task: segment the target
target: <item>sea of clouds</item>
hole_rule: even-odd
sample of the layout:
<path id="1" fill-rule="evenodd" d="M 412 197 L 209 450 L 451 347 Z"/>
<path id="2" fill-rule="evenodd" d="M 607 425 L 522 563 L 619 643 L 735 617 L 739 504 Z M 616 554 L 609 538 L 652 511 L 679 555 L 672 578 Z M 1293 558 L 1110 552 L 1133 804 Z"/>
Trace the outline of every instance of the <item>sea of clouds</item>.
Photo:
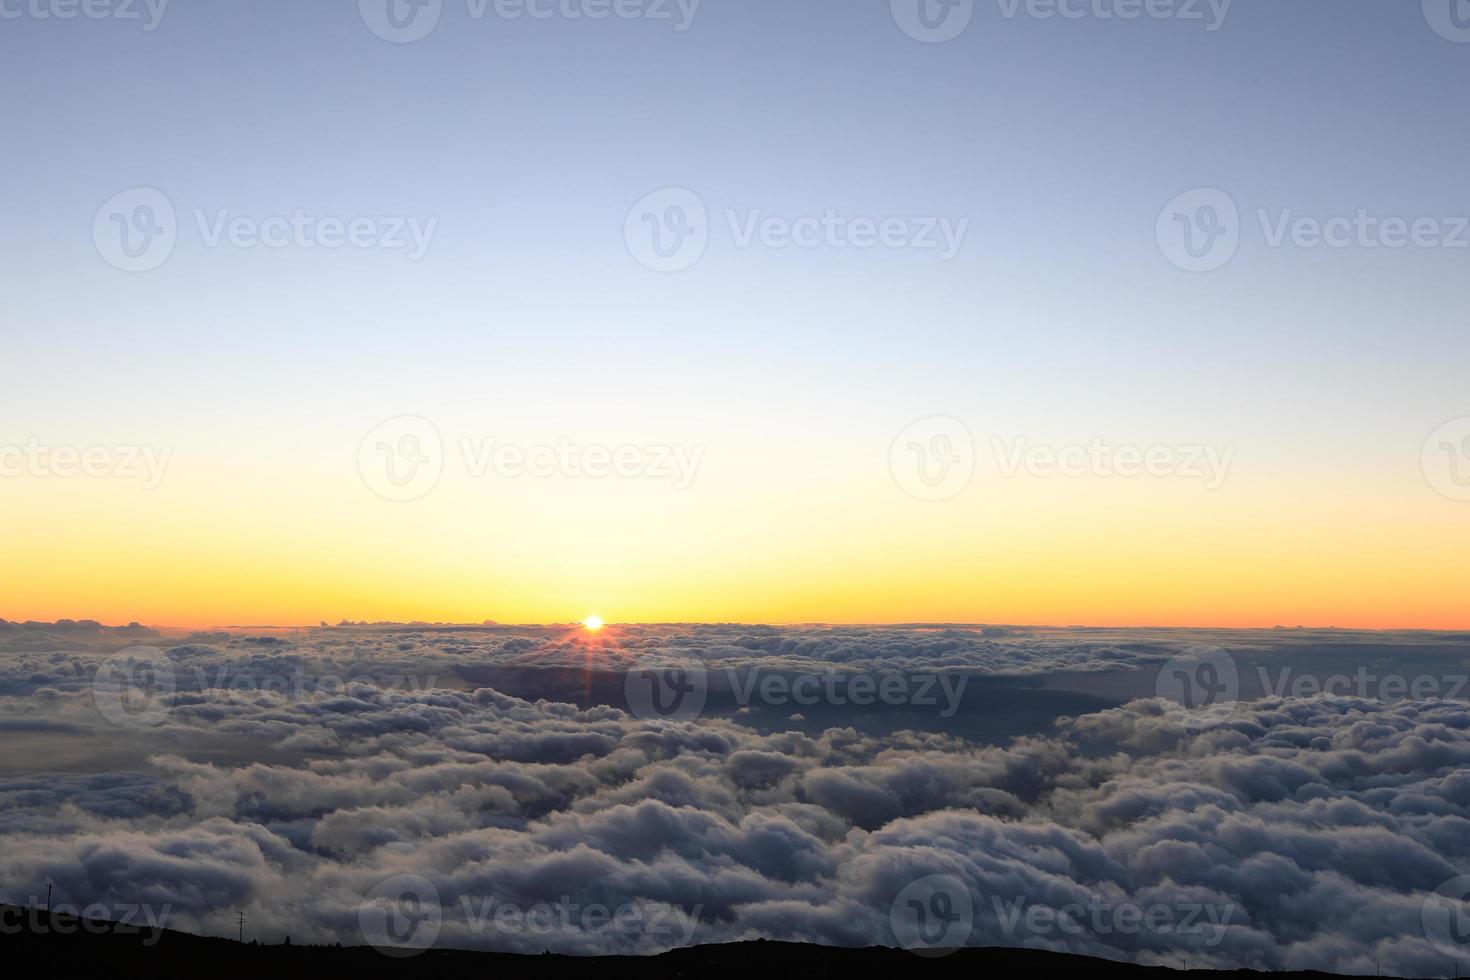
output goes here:
<path id="1" fill-rule="evenodd" d="M 451 682 L 469 671 L 496 667 L 587 668 L 592 650 L 597 668 L 610 670 L 683 664 L 695 659 L 709 668 L 784 670 L 834 669 L 901 672 L 951 670 L 1010 675 L 1041 675 L 1060 670 L 1099 671 L 1157 665 L 1176 653 L 1181 641 L 1177 630 L 1142 634 L 1079 630 L 1021 630 L 1003 627 L 791 627 L 680 625 L 617 627 L 615 639 L 589 646 L 588 634 L 577 625 L 535 627 L 406 625 L 352 626 L 306 630 L 230 631 L 164 635 L 136 625 L 116 630 L 89 624 L 0 623 L 0 684 L 17 691 L 49 676 L 62 686 L 95 672 L 94 655 L 114 653 L 126 641 L 165 646 L 176 661 L 215 672 L 224 667 L 240 679 L 300 669 L 317 674 L 381 676 L 390 671 Z"/>
<path id="2" fill-rule="evenodd" d="M 1156 669 L 1203 636 L 965 629 L 656 627 L 611 632 L 594 644 L 570 628 L 362 628 L 179 636 L 10 623 L 0 630 L 0 733 L 10 745 L 0 779 L 0 899 L 24 904 L 53 884 L 58 902 L 165 912 L 169 928 L 234 936 L 240 911 L 260 940 L 453 946 L 530 952 L 645 953 L 683 944 L 762 938 L 841 944 L 1032 946 L 1149 963 L 1448 977 L 1470 942 L 1457 902 L 1434 904 L 1470 871 L 1470 705 L 1461 700 L 1270 696 L 1199 716 L 1155 697 L 1060 721 L 1052 731 L 989 747 L 938 731 L 875 736 L 841 725 L 816 733 L 756 731 L 731 718 L 650 718 L 610 704 L 586 707 L 443 683 L 473 662 L 621 670 L 658 662 L 821 664 L 881 672 L 956 667 L 973 673 Z M 100 668 L 140 643 L 160 655 L 176 681 L 163 701 L 97 684 Z M 18 757 L 71 739 L 102 739 L 141 746 L 136 765 L 102 765 L 84 753 L 52 768 Z"/>

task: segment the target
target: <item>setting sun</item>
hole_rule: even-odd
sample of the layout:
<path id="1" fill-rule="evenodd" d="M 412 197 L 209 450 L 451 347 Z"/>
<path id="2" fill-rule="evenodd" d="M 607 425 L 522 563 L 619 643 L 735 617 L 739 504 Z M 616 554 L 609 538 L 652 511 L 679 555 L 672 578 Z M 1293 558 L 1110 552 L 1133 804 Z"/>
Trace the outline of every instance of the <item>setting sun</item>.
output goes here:
<path id="1" fill-rule="evenodd" d="M 594 632 L 600 631 L 605 625 L 602 617 L 598 616 L 590 616 L 583 621 L 584 627 L 588 630 Z"/>

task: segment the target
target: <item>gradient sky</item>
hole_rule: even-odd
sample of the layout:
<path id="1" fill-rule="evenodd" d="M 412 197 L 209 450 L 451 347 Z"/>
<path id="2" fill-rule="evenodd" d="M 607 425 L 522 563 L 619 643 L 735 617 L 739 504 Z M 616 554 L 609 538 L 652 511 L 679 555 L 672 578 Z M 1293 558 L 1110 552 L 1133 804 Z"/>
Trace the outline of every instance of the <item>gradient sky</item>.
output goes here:
<path id="1" fill-rule="evenodd" d="M 173 0 L 153 32 L 136 21 L 41 19 L 11 0 L 0 33 L 6 179 L 0 183 L 6 383 L 0 387 L 0 446 L 170 446 L 165 479 L 0 477 L 0 615 L 193 625 L 359 619 L 555 621 L 599 613 L 614 621 L 933 621 L 1191 625 L 1469 626 L 1470 504 L 1439 493 L 1420 456 L 1431 432 L 1470 413 L 1470 249 L 1268 248 L 1255 212 L 1448 218 L 1470 214 L 1470 132 L 1462 122 L 1470 49 L 1431 30 L 1418 2 L 1237 0 L 1217 32 L 1191 21 L 1006 18 L 995 0 L 978 0 L 970 28 L 946 44 L 918 43 L 898 29 L 887 0 L 704 0 L 686 32 L 666 21 L 470 18 L 464 0 L 446 0 L 437 30 L 411 45 L 374 37 L 353 2 Z M 686 490 L 657 479 L 470 478 L 454 446 L 458 438 L 703 447 L 702 467 Z M 207 248 L 194 225 L 193 209 L 261 217 L 300 210 L 316 216 L 410 216 L 439 223 L 419 262 L 395 251 Z M 736 247 L 724 210 L 796 217 L 834 209 L 846 215 L 969 218 L 969 233 L 953 261 L 915 250 Z M 1186 478 L 1003 475 L 991 439 L 1033 445 L 1234 446 L 1234 464 L 1218 489 Z M 432 419 L 448 445 L 443 480 L 420 501 L 384 501 L 359 472 L 358 446 L 376 425 L 400 415 Z M 663 187 L 693 188 L 710 208 L 710 247 L 693 269 L 657 274 L 633 260 L 622 230 L 635 201 Z M 1242 212 L 1240 251 L 1218 272 L 1181 272 L 1159 250 L 1154 223 L 1172 197 L 1200 186 L 1226 189 Z M 93 217 L 111 196 L 137 186 L 161 189 L 179 211 L 178 248 L 159 269 L 130 274 L 109 266 L 93 243 Z M 977 448 L 974 480 L 942 503 L 914 499 L 890 470 L 889 446 L 916 419 L 961 419 Z"/>

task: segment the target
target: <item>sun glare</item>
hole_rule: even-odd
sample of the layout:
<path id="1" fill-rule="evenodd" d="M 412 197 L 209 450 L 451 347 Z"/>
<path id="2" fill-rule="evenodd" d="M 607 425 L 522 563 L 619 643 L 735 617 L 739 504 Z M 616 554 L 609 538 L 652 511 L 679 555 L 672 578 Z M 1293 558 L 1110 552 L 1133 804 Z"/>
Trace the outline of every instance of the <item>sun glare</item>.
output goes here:
<path id="1" fill-rule="evenodd" d="M 584 627 L 589 631 L 596 632 L 602 630 L 605 624 L 602 617 L 598 616 L 589 616 L 583 622 Z"/>

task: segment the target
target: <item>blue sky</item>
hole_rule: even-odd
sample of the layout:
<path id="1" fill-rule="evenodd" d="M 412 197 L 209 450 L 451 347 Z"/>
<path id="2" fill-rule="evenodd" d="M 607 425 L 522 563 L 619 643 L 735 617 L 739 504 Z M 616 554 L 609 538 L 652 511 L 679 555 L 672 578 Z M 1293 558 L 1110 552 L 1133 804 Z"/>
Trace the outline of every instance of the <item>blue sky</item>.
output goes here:
<path id="1" fill-rule="evenodd" d="M 444 0 L 438 27 L 416 43 L 392 44 L 370 32 L 356 2 L 168 3 L 160 21 L 37 17 L 53 0 L 9 0 L 0 23 L 0 78 L 7 88 L 3 260 L 10 276 L 0 306 L 11 370 L 0 401 L 14 438 L 154 438 L 249 466 L 284 432 L 310 456 L 398 413 L 624 432 L 693 432 L 749 457 L 782 440 L 882 455 L 892 434 L 913 419 L 943 413 L 996 433 L 1238 444 L 1259 466 L 1334 485 L 1419 480 L 1421 442 L 1443 420 L 1464 415 L 1470 249 L 1268 248 L 1256 212 L 1449 218 L 1470 213 L 1463 168 L 1470 144 L 1458 100 L 1470 75 L 1470 45 L 1440 36 L 1416 3 L 1235 0 L 1218 27 L 1180 18 L 1100 19 L 1117 0 L 1088 0 L 1079 18 L 1006 16 L 1007 3 L 977 1 L 969 28 L 947 43 L 921 43 L 901 31 L 887 0 L 702 0 L 683 32 L 671 20 L 473 17 L 464 0 Z M 918 249 L 737 248 L 726 211 L 792 219 L 832 209 L 846 217 L 968 220 L 961 251 L 949 262 Z M 314 217 L 434 220 L 427 252 L 206 247 L 195 212 L 261 219 L 300 210 Z M 629 209 L 644 195 L 669 187 L 693 189 L 708 208 L 710 247 L 693 269 L 664 275 L 638 265 L 622 235 Z M 1243 216 L 1239 253 L 1214 273 L 1183 273 L 1160 252 L 1154 221 L 1174 196 L 1202 186 L 1227 190 Z M 93 244 L 93 219 L 112 196 L 138 187 L 162 190 L 178 213 L 178 246 L 161 267 L 132 275 L 109 266 Z"/>
<path id="2" fill-rule="evenodd" d="M 682 371 L 721 361 L 766 366 L 785 354 L 828 359 L 840 374 L 896 371 L 893 396 L 916 384 L 970 397 L 1039 358 L 1084 387 L 1102 366 L 1117 380 L 1169 384 L 1161 374 L 1236 383 L 1290 365 L 1296 387 L 1338 403 L 1333 380 L 1294 373 L 1313 362 L 1359 387 L 1386 354 L 1406 368 L 1383 380 L 1383 408 L 1453 396 L 1466 343 L 1460 254 L 1271 253 L 1256 232 L 1218 278 L 1181 276 L 1158 256 L 1151 219 L 1173 194 L 1201 185 L 1227 188 L 1250 216 L 1258 207 L 1327 215 L 1362 208 L 1403 215 L 1464 213 L 1465 128 L 1456 123 L 1470 49 L 1436 36 L 1412 4 L 1238 1 L 1215 33 L 1196 22 L 1006 19 L 996 3 L 979 3 L 969 30 L 948 44 L 919 44 L 899 32 L 885 2 L 703 2 L 682 34 L 670 22 L 471 19 L 463 3 L 448 2 L 437 31 L 416 44 L 388 45 L 366 30 L 354 3 L 173 3 L 151 33 L 135 22 L 14 19 L 0 33 L 10 101 L 7 265 L 17 275 L 3 302 L 34 396 L 60 391 L 44 362 L 115 342 L 137 370 L 228 354 L 269 382 L 295 359 L 413 358 L 445 348 L 578 371 L 560 341 L 590 352 L 597 374 L 677 353 Z M 374 255 L 209 256 L 191 234 L 157 276 L 121 277 L 92 254 L 90 217 L 104 199 L 130 186 L 160 187 L 181 209 L 438 216 L 428 259 L 413 266 Z M 665 185 L 695 188 L 719 217 L 727 207 L 793 216 L 830 207 L 861 215 L 965 215 L 973 222 L 960 258 L 944 266 L 907 255 L 826 251 L 738 254 L 719 230 L 703 263 L 682 279 L 649 276 L 628 258 L 619 230 L 628 206 Z"/>

